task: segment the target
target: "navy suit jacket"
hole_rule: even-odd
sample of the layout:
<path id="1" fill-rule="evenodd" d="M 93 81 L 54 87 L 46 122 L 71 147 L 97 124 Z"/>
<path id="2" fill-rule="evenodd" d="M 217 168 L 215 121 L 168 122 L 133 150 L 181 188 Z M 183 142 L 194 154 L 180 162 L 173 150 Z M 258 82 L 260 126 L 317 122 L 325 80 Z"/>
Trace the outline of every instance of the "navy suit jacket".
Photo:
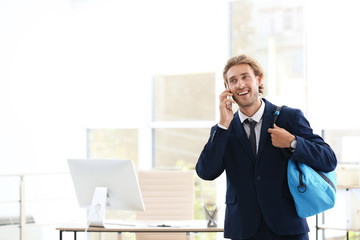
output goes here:
<path id="1" fill-rule="evenodd" d="M 275 124 L 296 136 L 297 140 L 296 150 L 292 153 L 287 149 L 281 149 L 273 146 L 270 135 L 267 131 L 272 125 L 276 106 L 264 99 L 265 107 L 257 156 L 253 155 L 248 138 L 236 112 L 228 130 L 224 130 L 216 125 L 211 129 L 210 138 L 201 153 L 196 166 L 196 171 L 199 177 L 205 180 L 213 180 L 226 171 L 227 184 L 226 199 L 226 208 L 224 230 L 225 238 L 239 239 L 253 237 L 258 229 L 262 214 L 267 224 L 272 231 L 280 235 L 288 235 L 305 233 L 309 231 L 306 219 L 301 218 L 297 215 L 294 203 L 287 184 L 287 166 L 289 158 L 307 164 L 315 169 L 326 172 L 334 170 L 337 164 L 336 156 L 328 144 L 324 142 L 322 138 L 314 133 L 301 110 L 284 106 Z"/>

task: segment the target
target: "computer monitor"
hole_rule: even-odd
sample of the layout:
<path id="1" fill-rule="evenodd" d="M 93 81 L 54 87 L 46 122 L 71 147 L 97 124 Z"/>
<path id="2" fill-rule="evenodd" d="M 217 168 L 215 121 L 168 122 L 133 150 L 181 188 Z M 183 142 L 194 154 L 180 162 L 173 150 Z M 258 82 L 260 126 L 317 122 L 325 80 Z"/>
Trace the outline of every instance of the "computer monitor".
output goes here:
<path id="1" fill-rule="evenodd" d="M 67 159 L 75 190 L 80 207 L 89 208 L 88 219 L 89 226 L 93 226 L 104 227 L 105 213 L 105 209 L 140 211 L 144 211 L 145 209 L 133 162 L 134 161 L 129 160 L 87 159 Z"/>

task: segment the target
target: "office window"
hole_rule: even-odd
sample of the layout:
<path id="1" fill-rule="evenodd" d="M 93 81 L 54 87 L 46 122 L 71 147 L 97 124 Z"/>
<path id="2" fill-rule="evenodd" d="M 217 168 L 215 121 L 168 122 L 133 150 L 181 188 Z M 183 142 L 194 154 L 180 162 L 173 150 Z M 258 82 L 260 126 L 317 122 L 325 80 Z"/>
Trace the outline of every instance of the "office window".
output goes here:
<path id="1" fill-rule="evenodd" d="M 285 9 L 283 15 L 284 13 L 284 24 L 283 22 L 284 26 L 284 30 L 292 30 L 293 28 L 293 11 L 297 9 Z"/>
<path id="2" fill-rule="evenodd" d="M 154 80 L 154 93 L 155 91 L 154 100 L 154 121 L 177 121 L 200 120 L 213 120 L 215 117 L 215 107 L 214 109 L 215 100 L 214 96 L 215 90 L 215 73 L 200 73 L 196 74 L 168 75 L 156 76 Z"/>
<path id="3" fill-rule="evenodd" d="M 360 144 L 360 129 L 324 129 L 323 132 L 323 136 L 326 141 L 331 147 L 337 156 L 338 164 L 347 163 L 345 164 L 350 164 L 350 163 L 359 165 L 360 159 L 360 152 L 359 148 Z"/>
<path id="4" fill-rule="evenodd" d="M 196 163 L 200 153 L 204 146 L 209 136 L 209 129 L 188 129 L 180 128 L 172 129 L 164 128 L 154 129 L 155 141 L 155 166 L 159 168 L 184 168 L 184 167 L 193 169 Z"/>
<path id="5" fill-rule="evenodd" d="M 87 135 L 88 139 L 88 157 L 94 159 L 128 159 L 133 160 L 136 166 L 138 159 L 138 133 L 137 129 L 88 129 Z"/>
<path id="6" fill-rule="evenodd" d="M 264 84 L 264 97 L 270 97 L 272 101 L 278 100 L 283 104 L 291 105 L 307 111 L 307 101 L 306 58 L 305 37 L 303 26 L 303 1 L 296 1 L 286 2 L 278 0 L 276 1 L 269 1 L 255 0 L 253 1 L 241 0 L 231 2 L 231 55 L 246 54 L 252 56 L 260 62 L 264 68 L 265 73 Z"/>

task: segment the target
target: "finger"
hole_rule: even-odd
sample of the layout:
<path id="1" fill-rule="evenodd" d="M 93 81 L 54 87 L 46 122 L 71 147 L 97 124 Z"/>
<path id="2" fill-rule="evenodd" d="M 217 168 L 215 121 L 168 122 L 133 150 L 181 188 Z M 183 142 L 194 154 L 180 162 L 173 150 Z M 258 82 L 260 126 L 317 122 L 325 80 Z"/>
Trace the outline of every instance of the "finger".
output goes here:
<path id="1" fill-rule="evenodd" d="M 274 122 L 274 129 L 279 129 L 279 128 Z"/>
<path id="2" fill-rule="evenodd" d="M 227 110 L 231 110 L 232 112 L 232 102 L 226 99 L 224 101 L 220 103 L 220 109 L 222 109 L 222 108 Z"/>
<path id="3" fill-rule="evenodd" d="M 227 101 L 231 103 L 236 103 L 232 98 L 228 98 Z"/>
<path id="4" fill-rule="evenodd" d="M 234 95 L 229 91 L 231 90 L 227 89 L 223 91 L 220 95 L 220 101 L 224 101 L 223 100 L 228 98 L 229 97 Z"/>
<path id="5" fill-rule="evenodd" d="M 226 94 L 224 95 L 230 94 L 231 94 L 231 93 L 230 89 L 225 89 L 221 94 L 221 95 Z"/>
<path id="6" fill-rule="evenodd" d="M 226 102 L 226 106 L 228 109 L 232 109 L 232 103 L 229 101 Z"/>
<path id="7" fill-rule="evenodd" d="M 224 98 L 221 102 L 221 104 L 222 104 L 226 105 L 231 104 L 236 102 L 231 98 Z"/>
<path id="8" fill-rule="evenodd" d="M 229 107 L 227 108 L 232 109 L 232 104 L 236 102 L 234 100 L 229 98 L 230 99 L 225 99 L 224 101 L 226 105 L 226 107 Z"/>

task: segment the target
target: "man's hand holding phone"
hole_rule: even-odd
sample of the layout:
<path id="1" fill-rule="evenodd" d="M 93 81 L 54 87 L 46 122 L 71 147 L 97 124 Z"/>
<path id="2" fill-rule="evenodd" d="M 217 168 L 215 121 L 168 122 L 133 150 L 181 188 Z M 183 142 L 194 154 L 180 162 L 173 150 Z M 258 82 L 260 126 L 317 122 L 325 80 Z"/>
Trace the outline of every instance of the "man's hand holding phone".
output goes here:
<path id="1" fill-rule="evenodd" d="M 220 109 L 220 119 L 219 124 L 220 124 L 227 128 L 229 127 L 231 122 L 233 118 L 232 104 L 236 102 L 232 99 L 233 94 L 231 93 L 230 89 L 226 89 L 221 93 L 219 99 L 220 97 L 219 111 Z"/>

